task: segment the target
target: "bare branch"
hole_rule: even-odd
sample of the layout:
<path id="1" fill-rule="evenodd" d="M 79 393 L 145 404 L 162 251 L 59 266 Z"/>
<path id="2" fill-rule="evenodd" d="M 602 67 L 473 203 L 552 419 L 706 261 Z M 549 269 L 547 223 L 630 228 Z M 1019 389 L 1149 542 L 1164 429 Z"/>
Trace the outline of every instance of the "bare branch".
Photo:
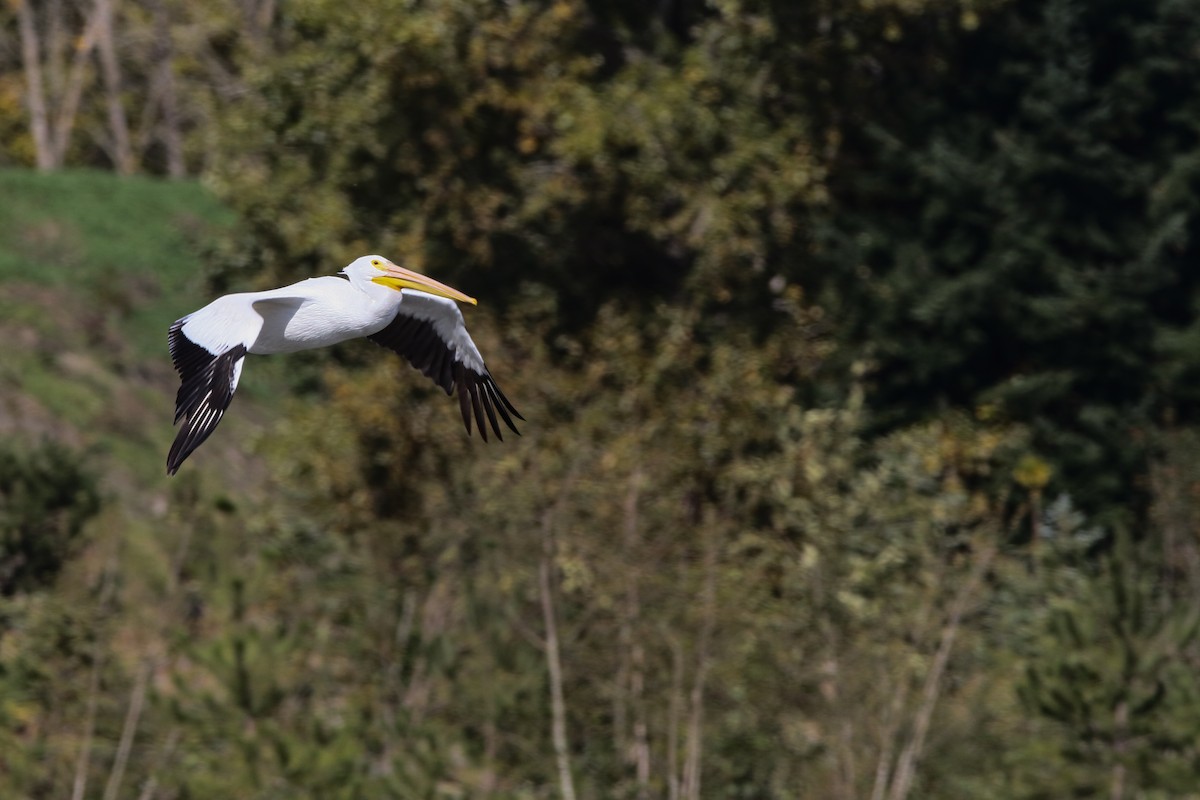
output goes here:
<path id="1" fill-rule="evenodd" d="M 972 602 L 997 551 L 995 545 L 988 545 L 979 554 L 969 576 L 956 595 L 952 603 L 949 616 L 943 628 L 941 638 L 923 685 L 922 696 L 914 720 L 913 731 L 898 760 L 889 800 L 905 800 L 911 790 L 915 775 L 916 765 L 922 753 L 935 706 L 940 695 L 944 676 L 962 617 L 971 601 Z"/>
<path id="2" fill-rule="evenodd" d="M 575 800 L 575 796 L 566 729 L 566 715 L 554 597 L 551 584 L 551 570 L 555 553 L 554 528 L 554 510 L 550 509 L 543 514 L 542 523 L 543 550 L 539 563 L 539 587 L 545 627 L 545 650 L 551 690 L 552 736 L 560 782 L 561 792 L 564 800 Z"/>
<path id="3" fill-rule="evenodd" d="M 709 652 L 715 624 L 716 610 L 716 591 L 717 549 L 716 536 L 709 525 L 704 525 L 704 581 L 701 600 L 703 616 L 696 656 L 697 668 L 691 693 L 686 752 L 682 789 L 685 800 L 699 800 L 701 783 L 701 754 L 702 750 L 704 693 L 709 661 Z"/>
<path id="4" fill-rule="evenodd" d="M 180 737 L 179 728 L 172 728 L 165 741 L 156 759 L 156 765 L 144 784 L 142 791 L 139 795 L 138 800 L 153 800 L 158 786 L 157 773 L 173 754 Z"/>
<path id="5" fill-rule="evenodd" d="M 123 725 L 117 751 L 102 800 L 115 800 L 119 795 L 121 785 L 143 709 L 150 678 L 157 669 L 161 659 L 157 656 L 147 656 L 142 659 L 131 691 L 129 703 Z M 185 526 L 172 561 L 165 592 L 166 599 L 175 599 L 194 526 Z"/>
<path id="6" fill-rule="evenodd" d="M 99 682 L 102 660 L 101 637 L 97 637 L 93 650 L 92 663 L 90 672 L 83 741 L 76 761 L 71 800 L 81 800 L 85 795 L 94 733 L 99 691 Z M 101 579 L 101 584 L 97 606 L 102 614 L 107 612 L 115 590 L 118 565 L 118 543 L 109 555 Z"/>
<path id="7" fill-rule="evenodd" d="M 668 637 L 672 655 L 671 685 L 667 726 L 667 754 L 668 800 L 679 800 L 681 788 L 678 767 L 678 733 L 683 704 L 683 649 L 681 644 L 673 638 Z"/>
<path id="8" fill-rule="evenodd" d="M 1112 768 L 1110 788 L 1110 800 L 1123 800 L 1125 796 L 1126 774 L 1125 758 L 1129 748 L 1129 705 L 1127 700 L 1123 699 L 1118 703 L 1114 713 L 1114 731 L 1115 735 L 1114 750 L 1117 757 Z"/>
<path id="9" fill-rule="evenodd" d="M 629 753 L 634 765 L 638 800 L 645 800 L 649 795 L 650 755 L 644 693 L 645 677 L 645 650 L 635 633 L 641 613 L 637 570 L 626 569 L 626 592 L 625 613 L 621 629 L 623 645 L 622 665 L 627 682 L 620 685 L 621 693 L 627 688 L 633 708 L 633 741 Z M 639 540 L 639 524 L 638 509 L 643 478 L 640 468 L 631 473 L 624 508 L 624 548 L 628 557 L 637 558 Z M 623 728 L 617 740 L 619 745 L 624 735 Z"/>
<path id="10" fill-rule="evenodd" d="M 99 681 L 101 660 L 98 645 L 94 653 L 90 672 L 83 739 L 76 762 L 72 791 L 71 800 L 83 800 L 86 789 L 95 724 L 99 690 Z"/>
<path id="11" fill-rule="evenodd" d="M 154 666 L 155 658 L 144 658 L 141 664 L 132 689 L 130 700 L 113 766 L 103 796 L 103 800 L 116 800 L 132 748 L 132 744 L 140 719 L 150 676 Z"/>

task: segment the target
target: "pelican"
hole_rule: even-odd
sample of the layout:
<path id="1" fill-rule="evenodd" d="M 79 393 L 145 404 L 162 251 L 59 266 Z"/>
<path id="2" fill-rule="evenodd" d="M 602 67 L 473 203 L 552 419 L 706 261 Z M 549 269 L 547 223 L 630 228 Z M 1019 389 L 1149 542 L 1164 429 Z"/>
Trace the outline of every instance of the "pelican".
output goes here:
<path id="1" fill-rule="evenodd" d="M 181 382 L 176 399 L 175 423 L 183 422 L 167 456 L 167 474 L 174 475 L 184 460 L 213 433 L 233 398 L 247 354 L 280 354 L 322 347 L 362 336 L 401 355 L 450 395 L 457 391 L 463 422 L 470 435 L 472 411 L 482 438 L 488 440 L 484 414 L 498 439 L 502 439 L 497 413 L 509 429 L 520 435 L 511 417 L 524 420 L 497 386 L 468 332 L 456 301 L 476 305 L 476 300 L 440 282 L 397 265 L 377 254 L 359 257 L 334 276 L 315 277 L 273 290 L 225 295 L 173 323 L 168 330 L 169 351 Z"/>

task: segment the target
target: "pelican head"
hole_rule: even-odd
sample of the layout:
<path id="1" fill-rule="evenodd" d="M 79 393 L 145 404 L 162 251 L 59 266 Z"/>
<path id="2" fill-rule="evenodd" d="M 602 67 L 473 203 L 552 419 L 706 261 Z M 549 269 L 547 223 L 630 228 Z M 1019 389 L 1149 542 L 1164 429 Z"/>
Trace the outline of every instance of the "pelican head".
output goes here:
<path id="1" fill-rule="evenodd" d="M 461 292 L 424 275 L 399 266 L 379 255 L 366 255 L 358 258 L 340 271 L 356 283 L 367 281 L 396 290 L 411 289 L 475 305 L 477 301 Z"/>

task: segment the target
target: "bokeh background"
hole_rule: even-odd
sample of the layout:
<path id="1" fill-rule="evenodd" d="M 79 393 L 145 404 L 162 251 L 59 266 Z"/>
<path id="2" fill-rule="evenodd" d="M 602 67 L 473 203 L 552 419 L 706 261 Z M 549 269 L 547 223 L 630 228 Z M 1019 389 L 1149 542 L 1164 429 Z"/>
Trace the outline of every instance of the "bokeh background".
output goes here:
<path id="1" fill-rule="evenodd" d="M 9 0 L 0 10 L 0 796 L 15 798 L 846 798 L 1200 798 L 1200 435 L 1200 3 L 1169 0 Z M 329 273 L 375 251 L 481 298 L 467 320 L 499 383 L 529 422 L 502 443 L 464 436 L 456 405 L 402 361 L 367 343 L 249 362 L 229 416 L 173 480 L 163 475 L 176 385 L 164 342 L 167 324 L 218 295 Z"/>

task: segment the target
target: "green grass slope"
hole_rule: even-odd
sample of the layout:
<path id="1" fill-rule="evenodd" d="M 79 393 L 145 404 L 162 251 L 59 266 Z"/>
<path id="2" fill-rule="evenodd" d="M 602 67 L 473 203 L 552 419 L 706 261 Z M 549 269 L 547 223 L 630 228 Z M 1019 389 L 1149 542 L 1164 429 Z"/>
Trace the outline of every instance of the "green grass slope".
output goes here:
<path id="1" fill-rule="evenodd" d="M 0 281 L 67 289 L 119 317 L 118 323 L 138 348 L 162 349 L 161 320 L 191 302 L 200 286 L 200 247 L 232 222 L 231 214 L 198 184 L 138 177 L 124 178 L 101 172 L 69 172 L 46 175 L 20 170 L 0 170 Z M 10 303 L 1 312 L 13 310 Z"/>
<path id="2" fill-rule="evenodd" d="M 19 170 L 0 170 L 0 391 L 0 434 L 35 441 L 50 438 L 84 452 L 114 491 L 148 500 L 167 491 L 163 462 L 173 434 L 171 419 L 176 381 L 166 348 L 166 329 L 173 320 L 204 303 L 203 249 L 232 223 L 232 215 L 198 184 L 88 172 L 67 172 L 45 175 Z M 222 455 L 248 463 L 243 436 L 236 429 L 255 416 L 253 398 L 238 397 L 243 420 L 227 420 Z M 200 466 L 213 473 L 232 471 L 223 459 L 209 458 Z"/>

